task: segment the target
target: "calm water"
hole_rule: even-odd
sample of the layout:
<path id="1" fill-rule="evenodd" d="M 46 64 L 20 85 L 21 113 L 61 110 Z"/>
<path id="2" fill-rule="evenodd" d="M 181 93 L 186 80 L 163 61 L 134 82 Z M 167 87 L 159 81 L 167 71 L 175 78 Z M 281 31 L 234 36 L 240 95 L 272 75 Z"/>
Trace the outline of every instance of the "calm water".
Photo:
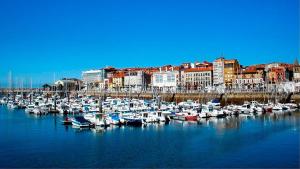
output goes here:
<path id="1" fill-rule="evenodd" d="M 191 167 L 225 168 L 234 167 L 256 167 L 299 168 L 300 113 L 295 113 L 291 116 L 287 115 L 275 117 L 271 116 L 265 116 L 253 118 L 230 118 L 219 120 L 213 120 L 205 121 L 201 124 L 194 123 L 172 122 L 168 125 L 150 125 L 141 128 L 125 127 L 117 127 L 111 128 L 102 133 L 96 133 L 90 130 L 80 130 L 70 127 L 66 127 L 60 124 L 62 117 L 60 116 L 49 115 L 40 117 L 26 114 L 23 110 L 9 111 L 4 107 L 0 107 L 0 168 L 17 167 L 33 168 L 34 167 L 79 167 L 83 168 L 88 167 L 104 167 L 108 168 L 117 167 L 127 168 L 132 167 L 145 167 L 149 168 L 166 167 L 188 168 Z"/>

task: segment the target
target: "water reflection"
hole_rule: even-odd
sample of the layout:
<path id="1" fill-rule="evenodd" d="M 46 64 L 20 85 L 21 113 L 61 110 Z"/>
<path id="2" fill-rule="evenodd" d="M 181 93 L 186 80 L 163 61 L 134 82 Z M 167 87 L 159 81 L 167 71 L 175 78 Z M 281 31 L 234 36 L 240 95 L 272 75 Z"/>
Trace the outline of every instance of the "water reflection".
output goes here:
<path id="1" fill-rule="evenodd" d="M 201 167 L 208 168 L 219 167 L 233 168 L 254 167 L 281 167 L 292 167 L 297 168 L 299 163 L 299 139 L 300 113 L 269 113 L 255 116 L 251 115 L 231 116 L 224 118 L 216 118 L 202 119 L 198 122 L 188 122 L 171 120 L 169 124 L 148 124 L 140 127 L 120 126 L 112 126 L 105 129 L 83 129 L 62 125 L 63 115 L 52 115 L 38 116 L 27 114 L 21 109 L 14 112 L 8 112 L 4 107 L 0 107 L 0 120 L 2 124 L 0 128 L 1 137 L 5 139 L 0 139 L 0 167 L 7 168 L 25 167 L 29 168 L 38 167 L 71 167 L 88 167 L 92 168 L 109 167 L 139 168 L 152 166 L 154 168 L 168 168 L 180 167 L 184 168 Z M 57 155 L 70 152 L 67 159 L 65 155 Z"/>
<path id="2" fill-rule="evenodd" d="M 155 130 L 157 131 L 162 130 L 169 125 L 176 127 L 182 127 L 186 128 L 191 127 L 207 127 L 216 129 L 217 132 L 221 133 L 227 130 L 237 130 L 241 128 L 246 121 L 252 121 L 256 123 L 260 123 L 262 127 L 265 126 L 274 125 L 274 123 L 279 122 L 283 124 L 285 123 L 288 124 L 295 125 L 298 123 L 297 118 L 300 118 L 299 112 L 289 113 L 291 112 L 285 112 L 281 113 L 271 113 L 259 115 L 248 115 L 232 116 L 228 116 L 224 118 L 215 118 L 201 119 L 198 121 L 186 121 L 172 120 L 168 123 L 155 123 L 145 124 L 139 127 L 131 126 L 114 126 L 114 125 L 104 128 L 96 128 L 98 129 L 90 128 L 85 128 L 85 129 L 68 126 L 64 126 L 66 132 L 71 128 L 75 129 L 76 132 L 88 131 L 99 132 L 110 132 L 114 130 L 120 130 L 118 131 L 127 130 L 132 131 L 139 130 L 144 131 L 151 130 Z M 61 125 L 62 116 L 53 116 L 55 125 L 53 126 Z"/>
<path id="3" fill-rule="evenodd" d="M 291 112 L 285 112 L 280 114 L 272 113 L 260 115 L 253 116 L 255 115 L 245 115 L 236 117 L 234 116 L 230 116 L 223 118 L 218 118 L 200 119 L 201 124 L 204 126 L 209 127 L 213 127 L 219 130 L 239 129 L 241 126 L 243 122 L 250 121 L 260 121 L 263 125 L 267 125 L 271 123 L 281 122 L 290 123 L 297 123 L 297 119 L 295 118 L 299 118 L 299 112 L 289 113 Z M 187 122 L 182 122 L 185 123 Z M 185 126 L 187 125 L 182 125 Z"/>

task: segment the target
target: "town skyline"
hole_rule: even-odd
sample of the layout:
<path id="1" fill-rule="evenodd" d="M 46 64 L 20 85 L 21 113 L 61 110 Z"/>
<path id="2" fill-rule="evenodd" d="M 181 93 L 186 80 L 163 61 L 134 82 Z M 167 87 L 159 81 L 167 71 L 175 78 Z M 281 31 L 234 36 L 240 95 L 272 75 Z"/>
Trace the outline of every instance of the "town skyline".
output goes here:
<path id="1" fill-rule="evenodd" d="M 82 79 L 82 72 L 86 71 L 87 70 L 99 70 L 108 67 L 112 67 L 118 69 L 140 68 L 158 68 L 171 65 L 175 67 L 178 66 L 182 65 L 183 63 L 210 62 L 212 63 L 215 60 L 219 58 L 231 59 L 235 59 L 239 61 L 240 65 L 241 66 L 246 67 L 256 65 L 264 64 L 279 63 L 294 64 L 295 60 L 299 60 L 296 56 L 291 62 L 283 61 L 273 61 L 266 63 L 256 63 L 248 65 L 242 64 L 237 58 L 227 57 L 223 55 L 219 55 L 221 56 L 217 57 L 213 60 L 201 60 L 197 59 L 194 61 L 186 61 L 176 64 L 172 64 L 168 63 L 160 65 L 154 65 L 138 66 L 140 65 L 133 66 L 135 65 L 129 66 L 117 67 L 113 65 L 107 65 L 100 67 L 101 66 L 95 67 L 89 67 L 85 69 L 81 70 L 73 70 L 58 72 L 40 72 L 36 73 L 20 74 L 16 73 L 12 70 L 9 70 L 4 77 L 0 78 L 0 88 L 7 87 L 9 87 L 9 83 L 8 80 L 11 73 L 13 84 L 13 86 L 18 87 L 22 85 L 23 83 L 23 87 L 27 87 L 28 88 L 32 86 L 35 87 L 40 87 L 44 84 L 49 84 L 54 83 L 54 81 L 65 78 L 73 78 Z"/>
<path id="2" fill-rule="evenodd" d="M 202 64 L 208 64 L 211 69 L 211 76 L 217 73 L 212 69 L 214 68 L 213 63 L 220 59 L 225 59 L 225 61 L 236 61 L 238 67 L 234 74 L 243 74 L 248 68 L 255 67 L 260 67 L 263 65 L 264 69 L 269 69 L 267 65 L 290 65 L 292 70 L 294 66 L 299 65 L 295 63 L 300 61 L 296 58 L 292 63 L 284 62 L 280 62 L 258 63 L 249 65 L 245 65 L 241 63 L 238 59 L 234 58 L 227 58 L 222 55 L 211 61 L 209 60 L 199 60 L 187 62 L 183 62 L 179 64 L 167 64 L 156 66 L 151 65 L 143 67 L 143 66 L 116 67 L 111 65 L 107 65 L 103 67 L 93 68 L 89 68 L 76 73 L 75 72 L 75 76 L 68 76 L 65 74 L 61 74 L 61 76 L 55 72 L 51 73 L 41 73 L 42 75 L 51 76 L 49 81 L 45 81 L 41 80 L 37 81 L 30 77 L 16 77 L 10 70 L 6 79 L 6 83 L 0 83 L 0 87 L 9 88 L 13 87 L 14 88 L 31 88 L 31 87 L 35 88 L 39 88 L 46 84 L 53 84 L 59 80 L 66 79 L 70 79 L 74 78 L 84 81 L 84 72 L 95 71 L 107 69 L 113 69 L 112 74 L 118 74 L 118 72 L 138 71 L 140 70 L 148 72 L 152 72 L 150 76 L 152 76 L 152 73 L 159 71 L 166 72 L 165 68 L 168 68 L 168 72 L 175 68 L 175 69 L 179 70 L 179 68 L 182 72 L 189 71 L 189 69 L 199 68 L 203 68 Z M 234 80 L 239 77 L 232 77 L 228 79 Z M 213 86 L 213 80 L 211 80 L 211 86 Z M 267 80 L 265 76 L 263 81 Z M 184 65 L 188 65 L 187 67 Z M 224 70 L 224 65 L 223 68 Z M 273 67 L 275 66 L 270 66 Z"/>

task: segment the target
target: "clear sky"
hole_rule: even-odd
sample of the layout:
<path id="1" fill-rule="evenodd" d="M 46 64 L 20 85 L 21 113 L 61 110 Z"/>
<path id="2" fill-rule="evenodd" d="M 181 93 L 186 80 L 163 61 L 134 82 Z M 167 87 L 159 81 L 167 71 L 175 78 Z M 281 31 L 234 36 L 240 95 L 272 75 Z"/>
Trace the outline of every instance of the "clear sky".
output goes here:
<path id="1" fill-rule="evenodd" d="M 56 79 L 64 76 L 73 77 L 81 77 L 81 70 L 100 68 L 108 65 L 118 67 L 154 66 L 206 60 L 211 62 L 222 54 L 227 58 L 237 58 L 244 65 L 277 61 L 292 62 L 297 56 L 299 59 L 299 0 L 0 0 L 0 87 L 7 81 L 8 71 L 12 70 L 14 78 L 27 80 L 32 76 L 34 83 L 53 81 L 53 74 L 56 73 Z"/>

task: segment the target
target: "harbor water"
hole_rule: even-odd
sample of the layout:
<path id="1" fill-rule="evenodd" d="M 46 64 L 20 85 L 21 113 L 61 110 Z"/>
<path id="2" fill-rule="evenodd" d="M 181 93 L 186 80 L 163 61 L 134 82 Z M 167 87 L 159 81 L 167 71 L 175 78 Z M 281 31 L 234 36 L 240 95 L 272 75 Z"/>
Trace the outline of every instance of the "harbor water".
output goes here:
<path id="1" fill-rule="evenodd" d="M 88 129 L 78 129 L 67 126 L 61 125 L 62 116 L 56 115 L 37 116 L 28 114 L 21 110 L 8 110 L 6 106 L 0 106 L 0 168 L 31 168 L 38 167 L 49 168 L 53 167 L 62 168 L 93 168 L 97 167 L 112 168 L 138 168 L 142 167 L 153 168 L 227 168 L 235 167 L 264 168 L 272 167 L 281 168 L 299 168 L 300 116 L 300 112 L 295 112 L 291 114 L 282 114 L 278 115 L 270 114 L 260 116 L 238 117 L 228 117 L 221 119 L 212 118 L 198 122 L 192 122 L 172 121 L 168 124 L 151 124 L 141 127 L 116 126 L 108 128 L 102 132 L 98 132 Z"/>

